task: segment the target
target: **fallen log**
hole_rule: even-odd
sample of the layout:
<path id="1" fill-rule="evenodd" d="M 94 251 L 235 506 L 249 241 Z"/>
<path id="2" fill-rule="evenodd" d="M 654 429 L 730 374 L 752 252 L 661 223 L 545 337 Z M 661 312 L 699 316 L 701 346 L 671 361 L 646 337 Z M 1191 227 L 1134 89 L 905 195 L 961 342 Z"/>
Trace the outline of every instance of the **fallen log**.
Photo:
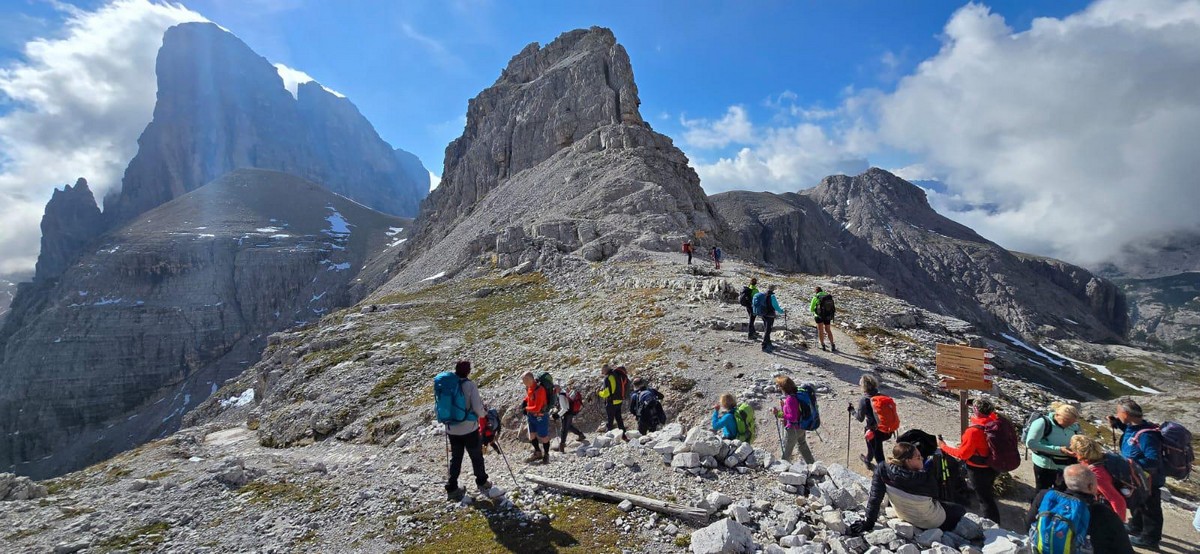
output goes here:
<path id="1" fill-rule="evenodd" d="M 637 506 L 682 519 L 698 522 L 704 522 L 709 518 L 708 513 L 703 509 L 659 500 L 647 497 L 596 487 L 560 481 L 536 475 L 527 474 L 523 476 L 529 481 L 544 486 L 562 490 L 575 495 L 592 497 L 615 502 L 626 500 Z"/>

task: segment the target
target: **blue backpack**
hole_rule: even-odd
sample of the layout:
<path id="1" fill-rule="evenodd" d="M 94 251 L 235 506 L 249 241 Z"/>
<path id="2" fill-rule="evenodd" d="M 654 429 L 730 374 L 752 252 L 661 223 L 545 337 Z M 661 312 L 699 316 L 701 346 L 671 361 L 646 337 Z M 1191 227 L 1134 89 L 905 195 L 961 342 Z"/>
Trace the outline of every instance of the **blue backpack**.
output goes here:
<path id="1" fill-rule="evenodd" d="M 800 419 L 798 423 L 800 428 L 809 431 L 819 429 L 821 423 L 815 387 L 811 384 L 805 384 L 799 388 L 795 395 L 800 405 Z"/>
<path id="2" fill-rule="evenodd" d="M 452 424 L 467 421 L 477 420 L 477 415 L 469 410 L 467 400 L 462 389 L 462 383 L 467 380 L 459 378 L 454 372 L 446 371 L 436 375 L 434 379 L 434 389 L 436 418 L 439 423 Z"/>
<path id="3" fill-rule="evenodd" d="M 766 293 L 758 292 L 753 297 L 751 304 L 753 313 L 757 316 L 768 315 L 772 315 L 770 301 Z"/>
<path id="4" fill-rule="evenodd" d="M 1029 531 L 1029 544 L 1035 554 L 1085 554 L 1092 551 L 1086 539 L 1090 522 L 1090 510 L 1083 500 L 1051 489 L 1047 492 L 1038 508 L 1038 514 Z"/>

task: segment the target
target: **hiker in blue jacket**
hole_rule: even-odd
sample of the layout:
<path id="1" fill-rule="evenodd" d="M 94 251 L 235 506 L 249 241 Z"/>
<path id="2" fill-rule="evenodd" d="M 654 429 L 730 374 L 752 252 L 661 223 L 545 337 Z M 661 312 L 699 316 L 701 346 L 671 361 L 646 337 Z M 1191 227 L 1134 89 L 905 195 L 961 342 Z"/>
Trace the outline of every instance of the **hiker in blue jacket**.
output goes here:
<path id="1" fill-rule="evenodd" d="M 712 428 L 720 434 L 723 439 L 735 439 L 738 435 L 738 430 L 735 412 L 737 404 L 735 399 L 732 394 L 725 393 L 720 396 L 719 404 L 715 406 L 712 415 Z"/>
<path id="2" fill-rule="evenodd" d="M 1109 423 L 1115 428 L 1123 431 L 1120 452 L 1123 457 L 1136 461 L 1151 477 L 1151 493 L 1143 505 L 1130 510 L 1129 522 L 1126 527 L 1131 537 L 1131 543 L 1135 546 L 1156 550 L 1162 535 L 1163 517 L 1161 502 L 1161 487 L 1165 486 L 1165 475 L 1161 468 L 1161 457 L 1162 439 L 1157 425 L 1144 420 L 1142 407 L 1131 398 L 1126 397 L 1118 400 L 1115 416 L 1108 416 Z"/>

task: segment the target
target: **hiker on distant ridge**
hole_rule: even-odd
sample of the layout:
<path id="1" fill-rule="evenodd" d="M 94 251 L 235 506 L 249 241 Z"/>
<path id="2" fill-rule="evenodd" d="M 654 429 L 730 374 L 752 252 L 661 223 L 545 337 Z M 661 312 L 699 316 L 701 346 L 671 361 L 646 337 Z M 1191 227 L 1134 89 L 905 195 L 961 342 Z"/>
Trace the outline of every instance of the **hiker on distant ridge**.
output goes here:
<path id="1" fill-rule="evenodd" d="M 831 329 L 831 323 L 836 313 L 836 307 L 832 295 L 818 286 L 815 290 L 815 293 L 810 302 L 810 310 L 814 316 L 815 323 L 818 331 L 818 337 L 821 349 L 826 350 L 825 340 L 827 336 L 833 353 L 838 351 L 835 344 Z"/>
<path id="2" fill-rule="evenodd" d="M 861 377 L 859 383 L 863 394 L 856 409 L 853 405 L 848 405 L 848 411 L 859 421 L 864 423 L 864 437 L 867 448 L 867 453 L 858 458 L 870 469 L 874 469 L 875 465 L 884 462 L 884 444 L 898 428 L 899 420 L 894 400 L 879 392 L 880 383 L 877 377 L 867 374 Z"/>
<path id="3" fill-rule="evenodd" d="M 849 526 L 848 535 L 855 536 L 872 531 L 879 516 L 881 506 L 885 495 L 899 518 L 921 529 L 939 528 L 943 531 L 953 531 L 966 513 L 966 509 L 961 505 L 937 500 L 938 490 L 937 476 L 931 471 L 926 471 L 922 454 L 913 443 L 899 442 L 893 447 L 891 457 L 874 468 L 865 517 Z"/>
<path id="4" fill-rule="evenodd" d="M 576 387 L 576 383 L 572 380 L 563 387 L 559 388 L 557 405 L 551 410 L 551 418 L 558 420 L 561 413 L 560 430 L 560 443 L 556 449 L 560 452 L 565 452 L 565 445 L 568 433 L 575 433 L 581 443 L 587 440 L 585 434 L 575 426 L 573 421 L 582 408 L 583 400 L 582 395 Z"/>
<path id="5" fill-rule="evenodd" d="M 457 486 L 465 451 L 469 455 L 478 489 L 486 495 L 492 488 L 487 476 L 480 438 L 480 422 L 486 418 L 487 411 L 475 383 L 468 378 L 471 371 L 470 361 L 457 361 L 453 375 L 446 372 L 437 376 L 446 380 L 446 390 L 440 391 L 435 378 L 435 405 L 438 409 L 438 420 L 444 420 L 451 452 L 447 483 L 445 489 L 450 500 L 455 501 L 461 500 L 465 492 Z"/>
<path id="6" fill-rule="evenodd" d="M 723 253 L 719 246 L 714 245 L 711 251 L 711 256 L 714 262 L 715 269 L 720 271 L 720 266 L 723 259 Z"/>
<path id="7" fill-rule="evenodd" d="M 748 286 L 744 287 L 739 296 L 739 304 L 745 307 L 749 318 L 748 331 L 748 338 L 754 340 L 758 338 L 758 334 L 755 328 L 756 315 L 753 308 L 753 298 L 760 292 L 757 286 L 757 278 L 751 278 Z"/>
<path id="8" fill-rule="evenodd" d="M 1103 499 L 1097 499 L 1098 487 L 1096 475 L 1083 465 L 1075 464 L 1065 468 L 1063 474 L 1066 490 L 1041 490 L 1032 502 L 1026 517 L 1026 526 L 1030 529 L 1031 547 L 1035 554 L 1052 554 L 1086 552 L 1097 554 L 1134 554 L 1133 544 L 1137 544 L 1127 535 L 1121 521 Z M 1079 548 L 1090 541 L 1091 549 Z"/>
<path id="9" fill-rule="evenodd" d="M 942 440 L 938 439 L 938 447 L 947 454 L 962 461 L 967 467 L 972 487 L 986 518 L 998 523 L 1000 522 L 1000 513 L 994 490 L 994 483 L 999 473 L 987 464 L 991 452 L 985 426 L 1000 419 L 995 410 L 994 404 L 986 398 L 977 400 L 973 404 L 973 413 L 968 427 L 963 430 L 959 447 L 951 447 Z M 1016 450 L 1015 438 L 1011 448 Z M 1014 438 L 1016 433 L 1010 433 Z"/>
<path id="10" fill-rule="evenodd" d="M 612 367 L 606 363 L 601 367 L 601 374 L 603 381 L 598 396 L 605 402 L 606 420 L 606 431 L 613 431 L 614 425 L 622 431 L 621 437 L 623 441 L 628 441 L 622 414 L 622 405 L 627 393 L 627 389 L 629 380 L 627 372 L 624 366 Z"/>
<path id="11" fill-rule="evenodd" d="M 1120 447 L 1121 455 L 1138 463 L 1151 477 L 1151 494 L 1141 507 L 1132 509 L 1127 527 L 1133 545 L 1156 550 L 1161 539 L 1163 522 L 1164 521 L 1161 502 L 1161 489 L 1165 486 L 1166 476 L 1162 469 L 1162 436 L 1156 425 L 1144 419 L 1142 407 L 1131 398 L 1123 397 L 1117 401 L 1116 415 L 1107 416 L 1111 426 L 1122 431 Z"/>
<path id="12" fill-rule="evenodd" d="M 1022 439 L 1032 455 L 1034 465 L 1035 487 L 1039 490 L 1055 487 L 1064 468 L 1077 462 L 1069 448 L 1070 438 L 1082 432 L 1078 420 L 1080 416 L 1078 408 L 1069 404 L 1056 402 L 1051 405 L 1051 412 L 1042 414 L 1028 424 L 1026 434 Z"/>
<path id="13" fill-rule="evenodd" d="M 768 285 L 766 293 L 760 292 L 754 295 L 751 302 L 753 313 L 762 319 L 764 323 L 764 331 L 762 345 L 762 351 L 769 353 L 773 352 L 774 348 L 771 337 L 775 319 L 777 314 L 785 313 L 785 311 L 779 304 L 775 292 L 775 285 Z"/>
<path id="14" fill-rule="evenodd" d="M 725 393 L 720 395 L 718 404 L 714 406 L 711 421 L 712 429 L 718 433 L 723 439 L 737 439 L 738 431 L 735 412 L 737 404 L 735 397 L 731 394 Z"/>
<path id="15" fill-rule="evenodd" d="M 630 396 L 630 410 L 638 423 L 638 432 L 642 435 L 657 431 L 660 425 L 666 423 L 666 415 L 661 403 L 663 396 L 660 392 L 649 386 L 646 380 L 640 376 L 633 379 L 634 392 Z"/>
<path id="16" fill-rule="evenodd" d="M 694 251 L 694 247 L 691 241 L 688 240 L 683 243 L 682 247 L 682 251 L 687 255 L 687 265 L 691 266 Z"/>
<path id="17" fill-rule="evenodd" d="M 537 380 L 532 372 L 526 371 L 521 378 L 526 388 L 526 394 L 524 402 L 524 412 L 527 416 L 528 428 L 528 437 L 533 449 L 532 455 L 524 461 L 528 462 L 539 462 L 548 465 L 550 453 L 549 420 L 548 408 L 549 402 L 548 391 Z"/>

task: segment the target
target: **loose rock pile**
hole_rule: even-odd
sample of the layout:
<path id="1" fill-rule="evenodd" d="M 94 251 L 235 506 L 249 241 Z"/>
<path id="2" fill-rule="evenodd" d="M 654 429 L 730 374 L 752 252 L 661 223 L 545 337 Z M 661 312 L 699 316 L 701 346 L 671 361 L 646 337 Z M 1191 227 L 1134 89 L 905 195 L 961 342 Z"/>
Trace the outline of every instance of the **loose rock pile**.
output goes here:
<path id="1" fill-rule="evenodd" d="M 27 500 L 41 498 L 47 496 L 47 487 L 36 483 L 24 476 L 17 476 L 11 473 L 0 473 L 0 501 L 10 501 Z"/>

